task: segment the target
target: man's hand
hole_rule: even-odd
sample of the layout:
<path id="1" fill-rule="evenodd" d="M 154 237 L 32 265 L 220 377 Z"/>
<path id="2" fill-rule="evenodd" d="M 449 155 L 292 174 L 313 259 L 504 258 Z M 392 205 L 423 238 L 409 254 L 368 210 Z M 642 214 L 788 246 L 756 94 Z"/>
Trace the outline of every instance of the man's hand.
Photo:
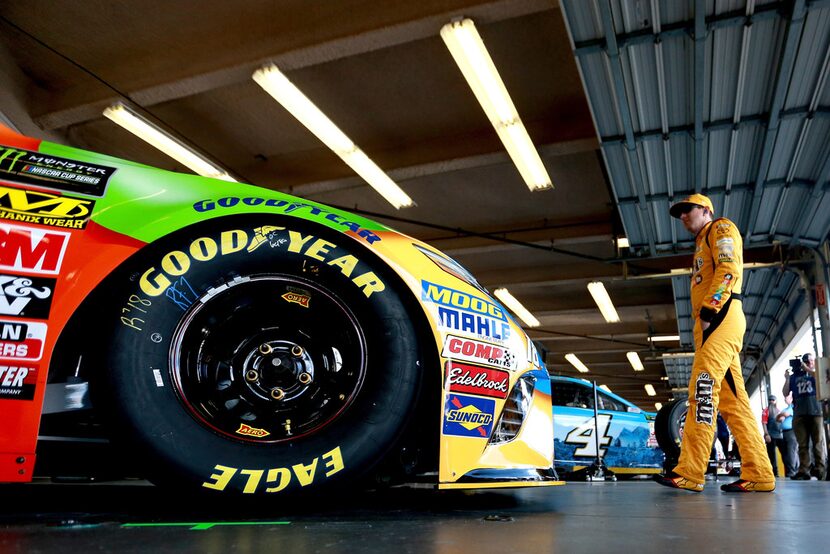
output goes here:
<path id="1" fill-rule="evenodd" d="M 767 443 L 771 443 L 771 437 L 769 434 L 765 434 L 764 437 L 765 442 Z"/>
<path id="2" fill-rule="evenodd" d="M 710 327 L 711 323 L 706 321 L 701 320 L 701 323 L 700 321 L 702 331 L 704 331 L 708 329 Z"/>

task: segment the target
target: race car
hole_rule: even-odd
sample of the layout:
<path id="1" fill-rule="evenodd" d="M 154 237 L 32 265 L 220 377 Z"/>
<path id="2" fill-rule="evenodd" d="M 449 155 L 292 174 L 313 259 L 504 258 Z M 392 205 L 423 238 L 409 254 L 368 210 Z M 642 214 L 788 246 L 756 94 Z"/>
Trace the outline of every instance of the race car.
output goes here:
<path id="1" fill-rule="evenodd" d="M 268 189 L 168 171 L 20 135 L 0 125 L 0 419 L 0 482 L 26 482 L 36 473 L 61 475 L 60 463 L 44 455 L 67 443 L 102 445 L 114 454 L 108 472 L 134 474 L 158 484 L 222 495 L 262 495 L 304 493 L 357 484 L 428 479 L 442 489 L 558 485 L 552 463 L 550 380 L 536 348 L 516 321 L 462 266 L 433 248 L 363 217 Z"/>
<path id="2" fill-rule="evenodd" d="M 554 421 L 555 468 L 563 477 L 578 479 L 584 477 L 585 470 L 603 463 L 603 470 L 614 476 L 628 476 L 660 473 L 663 469 L 664 453 L 659 447 L 655 433 L 655 414 L 643 411 L 632 403 L 613 393 L 600 388 L 596 390 L 596 404 L 593 384 L 587 380 L 560 376 L 551 376 Z"/>

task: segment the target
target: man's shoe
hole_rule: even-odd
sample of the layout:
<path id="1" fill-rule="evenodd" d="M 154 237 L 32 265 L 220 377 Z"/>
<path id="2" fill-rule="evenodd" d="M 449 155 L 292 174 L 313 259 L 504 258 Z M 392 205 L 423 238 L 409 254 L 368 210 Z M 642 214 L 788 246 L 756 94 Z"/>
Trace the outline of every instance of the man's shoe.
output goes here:
<path id="1" fill-rule="evenodd" d="M 688 490 L 692 492 L 702 492 L 704 488 L 703 484 L 695 483 L 673 472 L 671 472 L 663 476 L 656 476 L 654 480 L 659 484 L 671 488 Z"/>
<path id="2" fill-rule="evenodd" d="M 736 481 L 728 484 L 721 485 L 721 490 L 725 492 L 772 492 L 775 488 L 775 482 L 756 482 L 740 479 Z"/>

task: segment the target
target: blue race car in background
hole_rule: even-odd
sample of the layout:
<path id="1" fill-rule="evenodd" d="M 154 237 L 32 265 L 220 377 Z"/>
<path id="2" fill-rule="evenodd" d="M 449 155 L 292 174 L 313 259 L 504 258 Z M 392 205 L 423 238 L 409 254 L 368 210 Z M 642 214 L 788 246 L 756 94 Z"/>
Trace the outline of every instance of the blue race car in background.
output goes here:
<path id="1" fill-rule="evenodd" d="M 665 455 L 658 445 L 654 427 L 655 413 L 645 412 L 630 402 L 601 388 L 597 389 L 597 416 L 595 421 L 593 385 L 589 381 L 561 376 L 551 376 L 554 429 L 554 441 L 555 467 L 560 476 L 564 477 L 591 466 L 597 461 L 597 449 L 606 469 L 617 475 L 657 474 L 662 471 Z"/>

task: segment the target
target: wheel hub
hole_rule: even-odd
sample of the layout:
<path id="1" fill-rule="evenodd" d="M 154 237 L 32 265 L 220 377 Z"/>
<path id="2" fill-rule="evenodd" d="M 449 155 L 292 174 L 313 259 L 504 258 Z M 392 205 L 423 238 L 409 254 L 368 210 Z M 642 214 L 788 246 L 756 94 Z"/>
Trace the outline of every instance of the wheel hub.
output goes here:
<path id="1" fill-rule="evenodd" d="M 249 347 L 249 351 L 241 365 L 247 386 L 251 392 L 266 401 L 288 402 L 308 393 L 313 384 L 315 369 L 312 355 L 298 344 L 285 340 L 271 340 L 266 342 L 262 342 L 257 346 Z"/>

